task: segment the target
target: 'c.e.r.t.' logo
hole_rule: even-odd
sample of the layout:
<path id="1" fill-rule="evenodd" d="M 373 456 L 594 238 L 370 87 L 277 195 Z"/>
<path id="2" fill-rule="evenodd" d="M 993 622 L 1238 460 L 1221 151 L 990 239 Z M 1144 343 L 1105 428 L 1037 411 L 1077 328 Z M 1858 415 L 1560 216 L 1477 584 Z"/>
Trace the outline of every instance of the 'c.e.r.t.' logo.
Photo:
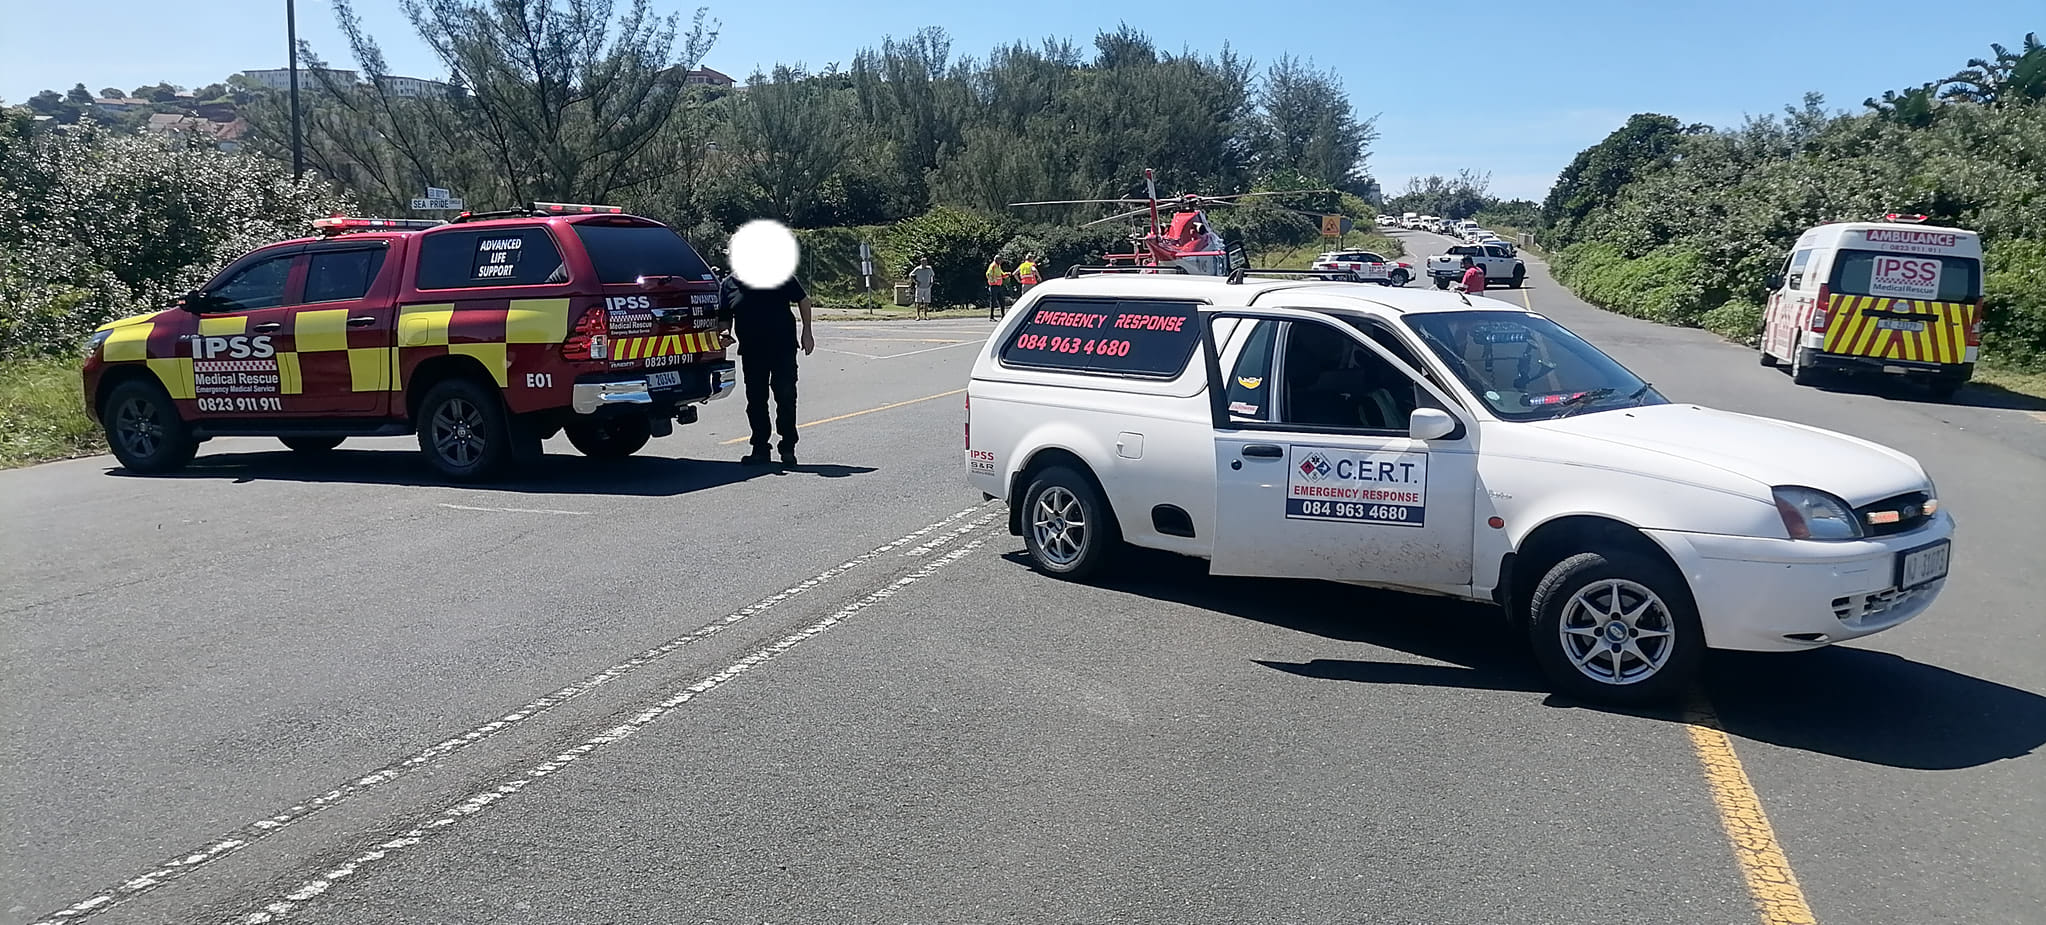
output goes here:
<path id="1" fill-rule="evenodd" d="M 1299 467 L 1303 477 L 1310 481 L 1318 482 L 1324 480 L 1329 474 L 1333 468 L 1323 454 L 1317 452 L 1311 454 L 1301 462 Z"/>

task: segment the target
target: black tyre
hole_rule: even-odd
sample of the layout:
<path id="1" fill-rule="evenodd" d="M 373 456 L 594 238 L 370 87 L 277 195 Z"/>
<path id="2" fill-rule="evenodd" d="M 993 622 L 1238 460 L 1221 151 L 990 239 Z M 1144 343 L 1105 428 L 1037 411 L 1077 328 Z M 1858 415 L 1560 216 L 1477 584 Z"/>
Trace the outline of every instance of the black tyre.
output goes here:
<path id="1" fill-rule="evenodd" d="M 1541 579 L 1530 600 L 1530 632 L 1535 658 L 1560 691 L 1592 702 L 1641 703 L 1671 699 L 1689 687 L 1703 657 L 1705 642 L 1690 592 L 1680 575 L 1664 564 L 1632 552 L 1583 552 L 1560 561 Z"/>
<path id="2" fill-rule="evenodd" d="M 1450 278 L 1438 276 L 1434 278 L 1435 287 L 1439 290 L 1447 290 L 1450 285 Z"/>
<path id="3" fill-rule="evenodd" d="M 119 385 L 110 395 L 101 411 L 110 449 L 126 470 L 140 474 L 155 474 L 173 472 L 183 468 L 195 455 L 198 441 L 191 435 L 190 427 L 181 419 L 171 398 L 155 382 L 132 381 Z"/>
<path id="4" fill-rule="evenodd" d="M 448 379 L 433 386 L 420 405 L 417 426 L 419 444 L 430 465 L 441 474 L 453 480 L 480 480 L 501 474 L 513 464 L 517 455 L 508 417 L 497 392 L 466 379 Z"/>
<path id="5" fill-rule="evenodd" d="M 1766 368 L 1774 368 L 1778 366 L 1778 359 L 1767 351 L 1766 347 L 1759 349 L 1759 364 Z"/>
<path id="6" fill-rule="evenodd" d="M 338 436 L 287 436 L 278 438 L 285 446 L 294 451 L 306 454 L 321 454 L 332 450 L 339 446 L 345 438 Z"/>
<path id="7" fill-rule="evenodd" d="M 621 459 L 630 456 L 645 446 L 651 437 L 649 422 L 644 415 L 633 414 L 610 417 L 600 420 L 578 421 L 563 428 L 569 441 L 585 456 L 598 459 Z"/>
<path id="8" fill-rule="evenodd" d="M 1393 271 L 1390 275 L 1390 280 L 1392 285 L 1398 287 L 1403 287 L 1407 285 L 1410 280 L 1409 274 L 1404 271 Z"/>
<path id="9" fill-rule="evenodd" d="M 1022 519 L 1027 550 L 1039 570 L 1079 581 L 1099 572 L 1122 543 L 1112 511 L 1088 478 L 1069 468 L 1057 465 L 1041 472 L 1025 492 Z"/>
<path id="10" fill-rule="evenodd" d="M 1524 267 L 1516 267 L 1514 272 L 1510 279 L 1509 284 L 1510 288 L 1519 289 L 1523 287 L 1526 274 Z"/>
<path id="11" fill-rule="evenodd" d="M 1790 362 L 1790 373 L 1793 383 L 1805 386 L 1815 385 L 1819 377 L 1819 371 L 1812 361 L 1810 348 L 1795 347 Z"/>

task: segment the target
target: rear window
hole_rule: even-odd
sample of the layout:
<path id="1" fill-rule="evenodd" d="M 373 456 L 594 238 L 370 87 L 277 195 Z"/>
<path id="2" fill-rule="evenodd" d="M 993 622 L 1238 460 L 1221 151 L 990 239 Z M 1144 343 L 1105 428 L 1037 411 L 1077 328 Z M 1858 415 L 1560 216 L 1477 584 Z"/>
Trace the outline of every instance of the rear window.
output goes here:
<path id="1" fill-rule="evenodd" d="M 573 226 L 595 268 L 601 282 L 607 284 L 633 283 L 643 276 L 674 276 L 696 281 L 713 280 L 711 270 L 690 245 L 671 229 L 654 226 L 622 226 L 582 223 Z"/>
<path id="2" fill-rule="evenodd" d="M 1894 254 L 1856 250 L 1841 250 L 1836 257 L 1829 287 L 1838 294 L 1970 303 L 1981 297 L 1981 275 L 1979 261 L 1973 258 L 1911 254 Z"/>
<path id="3" fill-rule="evenodd" d="M 1159 378 L 1174 378 L 1183 370 L 1199 338 L 1196 302 L 1049 299 L 1036 303 L 1002 349 L 999 358 L 1007 365 L 1084 373 Z"/>
<path id="4" fill-rule="evenodd" d="M 567 282 L 567 272 L 559 251 L 545 227 L 533 226 L 438 232 L 422 235 L 415 287 L 422 290 L 532 285 Z"/>

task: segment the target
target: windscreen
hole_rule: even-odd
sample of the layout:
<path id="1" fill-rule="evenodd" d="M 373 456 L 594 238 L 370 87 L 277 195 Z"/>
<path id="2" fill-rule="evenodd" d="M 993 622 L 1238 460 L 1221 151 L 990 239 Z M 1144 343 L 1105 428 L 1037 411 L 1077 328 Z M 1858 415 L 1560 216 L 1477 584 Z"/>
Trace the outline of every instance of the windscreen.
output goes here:
<path id="1" fill-rule="evenodd" d="M 1407 314 L 1403 320 L 1488 409 L 1506 420 L 1542 420 L 1591 411 L 1667 403 L 1658 392 L 1619 363 L 1553 321 L 1539 315 L 1498 311 Z"/>
<path id="2" fill-rule="evenodd" d="M 693 281 L 713 280 L 709 267 L 687 242 L 669 228 L 646 225 L 620 226 L 585 222 L 573 226 L 592 262 L 601 282 L 605 284 L 630 284 L 645 276 L 674 276 Z"/>
<path id="3" fill-rule="evenodd" d="M 1981 297 L 1980 262 L 1973 258 L 1917 254 L 1895 254 L 1858 250 L 1842 250 L 1837 256 L 1829 288 L 1836 294 L 1949 302 L 1971 302 Z"/>

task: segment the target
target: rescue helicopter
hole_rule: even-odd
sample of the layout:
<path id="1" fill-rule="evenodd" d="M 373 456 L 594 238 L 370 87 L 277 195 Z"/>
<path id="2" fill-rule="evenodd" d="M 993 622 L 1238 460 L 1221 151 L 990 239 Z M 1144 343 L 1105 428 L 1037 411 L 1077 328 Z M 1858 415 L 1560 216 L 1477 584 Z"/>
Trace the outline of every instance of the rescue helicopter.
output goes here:
<path id="1" fill-rule="evenodd" d="M 1146 198 L 1060 200 L 1009 203 L 1013 207 L 1098 204 L 1139 206 L 1133 209 L 1081 224 L 1087 227 L 1149 215 L 1146 228 L 1130 235 L 1131 253 L 1103 255 L 1103 260 L 1111 266 L 1152 267 L 1173 266 L 1188 274 L 1221 276 L 1248 265 L 1248 257 L 1240 245 L 1231 245 L 1222 239 L 1206 215 L 1206 205 L 1237 205 L 1241 199 L 1338 192 L 1334 190 L 1305 190 L 1245 193 L 1221 196 L 1186 193 L 1163 199 L 1158 196 L 1154 169 L 1144 169 Z M 1319 215 L 1287 209 L 1318 220 Z"/>

